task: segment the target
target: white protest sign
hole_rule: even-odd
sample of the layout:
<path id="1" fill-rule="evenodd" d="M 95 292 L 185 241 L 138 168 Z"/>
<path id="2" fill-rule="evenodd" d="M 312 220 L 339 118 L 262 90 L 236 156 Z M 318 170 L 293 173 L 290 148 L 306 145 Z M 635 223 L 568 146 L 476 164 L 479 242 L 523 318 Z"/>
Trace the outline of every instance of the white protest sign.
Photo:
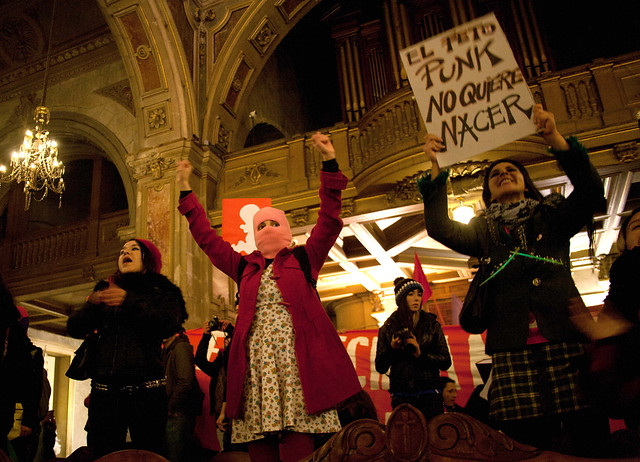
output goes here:
<path id="1" fill-rule="evenodd" d="M 518 66 L 508 42 L 495 16 L 491 13 L 402 50 L 400 54 L 427 131 L 442 137 L 447 152 L 437 156 L 441 166 L 450 165 L 533 133 L 537 130 L 531 119 L 534 102 L 527 84 Z"/>

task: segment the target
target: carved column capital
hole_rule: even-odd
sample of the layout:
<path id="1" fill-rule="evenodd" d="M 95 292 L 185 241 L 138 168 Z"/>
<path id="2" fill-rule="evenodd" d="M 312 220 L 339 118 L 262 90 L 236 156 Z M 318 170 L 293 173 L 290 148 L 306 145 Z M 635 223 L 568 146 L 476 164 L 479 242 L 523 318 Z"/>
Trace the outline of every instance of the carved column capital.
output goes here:
<path id="1" fill-rule="evenodd" d="M 631 142 L 620 143 L 614 146 L 614 153 L 618 161 L 622 163 L 626 163 L 631 162 L 637 160 L 640 156 L 640 152 L 637 141 L 629 141 Z"/>
<path id="2" fill-rule="evenodd" d="M 137 181 L 147 176 L 151 176 L 155 180 L 163 178 L 164 173 L 175 164 L 174 159 L 167 158 L 157 150 L 155 149 L 144 153 L 140 153 L 127 161 L 127 164 L 131 170 L 132 174 Z"/>

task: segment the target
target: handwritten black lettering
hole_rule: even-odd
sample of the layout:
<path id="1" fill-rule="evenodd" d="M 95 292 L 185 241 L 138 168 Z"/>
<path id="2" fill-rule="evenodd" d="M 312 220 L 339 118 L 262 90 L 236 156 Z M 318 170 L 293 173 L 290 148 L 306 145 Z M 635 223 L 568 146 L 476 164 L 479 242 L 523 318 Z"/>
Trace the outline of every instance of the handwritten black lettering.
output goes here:
<path id="1" fill-rule="evenodd" d="M 444 84 L 455 78 L 457 82 L 463 77 L 466 69 L 473 70 L 482 71 L 483 61 L 488 60 L 489 65 L 494 66 L 502 62 L 502 58 L 498 56 L 489 49 L 493 42 L 491 38 L 481 49 L 476 45 L 469 48 L 464 54 L 454 56 L 447 60 L 443 58 L 430 54 L 428 59 L 422 60 L 422 64 L 415 69 L 415 75 L 420 76 L 420 79 L 425 81 L 425 89 L 427 90 L 435 85 L 434 80 L 438 79 L 438 83 Z M 501 79 L 501 75 L 498 75 L 495 79 Z"/>
<path id="2" fill-rule="evenodd" d="M 458 147 L 464 147 L 465 137 L 471 136 L 477 143 L 479 140 L 479 134 L 486 132 L 491 132 L 501 125 L 506 124 L 510 126 L 518 123 L 517 114 L 521 113 L 530 120 L 533 109 L 533 104 L 529 107 L 522 107 L 519 94 L 515 93 L 506 96 L 497 104 L 485 106 L 474 113 L 455 114 L 450 116 L 450 118 L 443 118 L 441 122 L 441 135 L 445 148 L 450 143 Z M 444 106 L 446 92 L 440 92 L 440 105 Z"/>
<path id="3" fill-rule="evenodd" d="M 502 99 L 502 103 L 505 109 L 510 126 L 516 122 L 515 118 L 512 113 L 512 107 L 514 107 L 520 111 L 524 114 L 530 119 L 532 114 L 533 106 L 531 106 L 528 108 L 522 108 L 518 103 L 520 99 L 520 94 L 512 94 Z"/>
<path id="4" fill-rule="evenodd" d="M 485 45 L 483 49 L 479 50 L 476 46 L 475 48 L 477 67 L 478 71 L 482 71 L 482 59 L 483 55 L 486 55 L 490 62 L 492 68 L 504 60 L 490 51 L 489 50 L 489 46 L 493 44 L 493 39 L 490 39 Z"/>
<path id="5" fill-rule="evenodd" d="M 450 113 L 455 109 L 457 101 L 457 96 L 455 92 L 449 89 L 447 92 L 440 91 L 437 100 L 432 94 L 429 100 L 426 121 L 428 123 L 432 121 L 432 116 L 434 107 L 440 116 L 444 115 L 443 114 L 443 108 L 445 113 Z"/>
<path id="6" fill-rule="evenodd" d="M 454 45 L 459 45 L 467 42 L 470 40 L 476 41 L 480 40 L 482 36 L 492 35 L 497 29 L 496 23 L 484 23 L 467 29 L 457 30 L 448 35 L 443 38 L 441 43 L 447 52 L 452 52 Z"/>

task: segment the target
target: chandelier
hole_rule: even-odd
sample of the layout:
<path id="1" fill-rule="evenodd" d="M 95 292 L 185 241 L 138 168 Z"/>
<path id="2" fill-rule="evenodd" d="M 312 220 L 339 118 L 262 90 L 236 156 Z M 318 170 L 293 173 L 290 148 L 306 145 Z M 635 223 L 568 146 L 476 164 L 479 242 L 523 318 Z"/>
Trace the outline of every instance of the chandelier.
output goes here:
<path id="1" fill-rule="evenodd" d="M 0 165 L 0 184 L 9 182 L 24 183 L 25 203 L 25 210 L 29 209 L 32 197 L 38 201 L 42 201 L 50 191 L 59 195 L 59 207 L 61 207 L 61 200 L 65 187 L 63 177 L 65 168 L 62 162 L 58 160 L 58 152 L 57 143 L 49 137 L 47 127 L 50 117 L 49 109 L 45 105 L 47 86 L 51 56 L 53 21 L 55 13 L 56 0 L 53 0 L 52 14 L 49 35 L 49 40 L 45 68 L 45 74 L 41 104 L 36 108 L 34 117 L 35 125 L 34 129 L 26 131 L 23 142 L 18 151 L 12 154 L 10 164 L 10 173 L 4 165 Z"/>

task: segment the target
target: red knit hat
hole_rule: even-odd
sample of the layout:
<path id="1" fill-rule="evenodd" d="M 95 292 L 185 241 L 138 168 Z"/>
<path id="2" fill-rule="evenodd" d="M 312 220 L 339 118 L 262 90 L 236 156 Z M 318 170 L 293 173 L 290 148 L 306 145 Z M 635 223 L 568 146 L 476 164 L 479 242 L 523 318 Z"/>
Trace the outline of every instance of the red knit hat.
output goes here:
<path id="1" fill-rule="evenodd" d="M 152 260 L 149 265 L 153 272 L 160 273 L 162 266 L 162 259 L 161 254 L 159 250 L 155 244 L 148 240 L 138 238 L 134 238 L 134 240 L 145 247 L 149 252 L 151 254 Z"/>

